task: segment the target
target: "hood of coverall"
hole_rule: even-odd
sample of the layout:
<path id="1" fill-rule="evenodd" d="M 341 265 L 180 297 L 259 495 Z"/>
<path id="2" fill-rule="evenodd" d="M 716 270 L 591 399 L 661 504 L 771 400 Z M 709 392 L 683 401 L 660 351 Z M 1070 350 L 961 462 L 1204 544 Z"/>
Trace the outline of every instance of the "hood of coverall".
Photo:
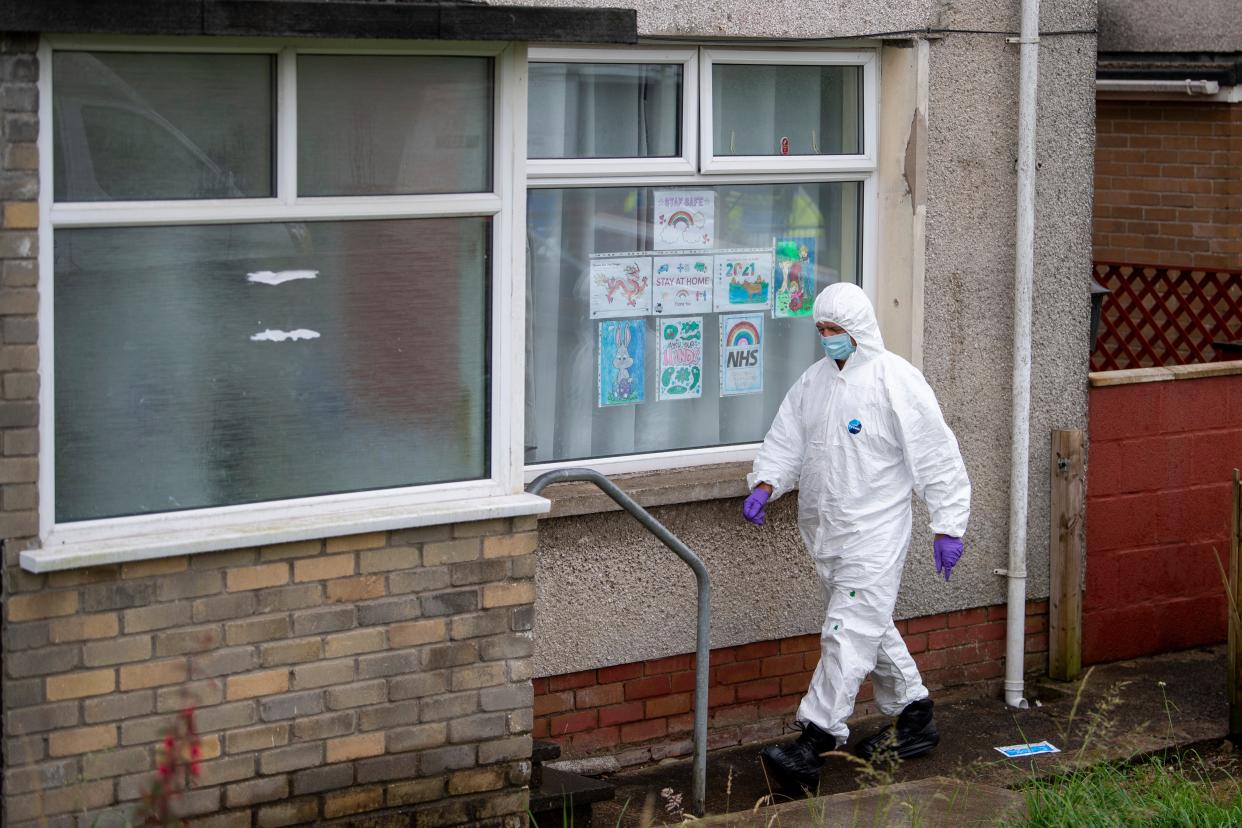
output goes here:
<path id="1" fill-rule="evenodd" d="M 814 303 L 813 316 L 815 323 L 825 321 L 833 323 L 848 332 L 856 342 L 859 351 L 868 357 L 873 357 L 884 351 L 884 345 L 872 304 L 862 289 L 852 283 L 836 283 L 828 286 L 820 292 Z"/>

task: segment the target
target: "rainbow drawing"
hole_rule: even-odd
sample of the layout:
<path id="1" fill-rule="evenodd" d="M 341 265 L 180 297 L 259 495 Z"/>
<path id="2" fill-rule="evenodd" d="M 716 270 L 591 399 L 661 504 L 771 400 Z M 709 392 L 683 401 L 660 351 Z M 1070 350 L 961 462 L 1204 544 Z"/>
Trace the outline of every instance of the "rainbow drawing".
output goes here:
<path id="1" fill-rule="evenodd" d="M 694 216 L 690 213 L 683 210 L 679 210 L 670 215 L 666 223 L 670 226 L 681 229 L 685 229 L 694 226 Z"/>
<path id="2" fill-rule="evenodd" d="M 714 248 L 715 201 L 716 194 L 709 190 L 693 188 L 670 190 L 655 190 L 652 195 L 653 245 L 655 251 L 692 250 L 703 250 Z"/>
<path id="3" fill-rule="evenodd" d="M 762 393 L 764 368 L 762 341 L 764 322 L 763 314 L 730 315 L 720 317 L 721 348 L 720 359 L 720 396 Z"/>
<path id="4" fill-rule="evenodd" d="M 726 347 L 752 347 L 759 343 L 759 332 L 756 326 L 748 321 L 741 321 L 730 328 L 726 337 Z"/>

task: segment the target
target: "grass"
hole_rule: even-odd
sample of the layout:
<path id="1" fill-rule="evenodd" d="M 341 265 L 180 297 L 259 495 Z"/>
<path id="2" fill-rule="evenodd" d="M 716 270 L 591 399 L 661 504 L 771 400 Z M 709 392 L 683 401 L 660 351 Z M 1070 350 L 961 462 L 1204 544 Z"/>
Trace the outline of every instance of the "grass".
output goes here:
<path id="1" fill-rule="evenodd" d="M 1242 826 L 1242 791 L 1232 779 L 1213 780 L 1214 770 L 1195 755 L 1167 760 L 1157 757 L 1135 765 L 1121 766 L 1106 764 L 1097 765 L 1048 780 L 1034 780 L 1023 787 L 1028 809 L 1028 818 L 1020 824 L 1023 828 L 1101 828 L 1139 826 L 1193 828 L 1223 826 Z"/>

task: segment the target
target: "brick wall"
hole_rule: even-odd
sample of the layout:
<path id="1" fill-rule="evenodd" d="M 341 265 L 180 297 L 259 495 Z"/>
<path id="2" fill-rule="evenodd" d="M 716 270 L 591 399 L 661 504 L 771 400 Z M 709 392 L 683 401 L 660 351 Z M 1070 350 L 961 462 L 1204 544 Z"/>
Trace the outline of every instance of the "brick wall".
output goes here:
<path id="1" fill-rule="evenodd" d="M 692 753 L 694 655 L 677 656 L 534 679 L 535 738 L 559 742 L 564 757 L 612 756 L 623 767 Z M 793 717 L 819 658 L 819 635 L 806 635 L 712 650 L 709 677 L 709 748 L 714 749 L 757 741 L 780 735 Z M 936 698 L 990 693 L 999 690 L 1003 669 L 1006 607 L 994 606 L 898 621 L 897 625 L 920 668 L 925 682 Z M 1047 601 L 1029 602 L 1026 621 L 1027 669 L 1044 671 L 1047 661 Z M 856 715 L 875 714 L 871 685 L 867 681 L 860 690 Z"/>
<path id="2" fill-rule="evenodd" d="M 1094 259 L 1135 263 L 1230 268 L 1242 267 L 1242 146 L 1242 106 L 1220 103 L 1117 101 L 1100 100 L 1097 107 L 1097 133 L 1094 212 Z"/>
<path id="3" fill-rule="evenodd" d="M 1215 554 L 1228 561 L 1232 469 L 1242 465 L 1242 375 L 1234 375 L 1092 388 L 1090 392 L 1086 589 L 1083 610 L 1083 661 L 1097 663 L 1221 642 L 1226 637 L 1226 597 Z"/>
<path id="4" fill-rule="evenodd" d="M 357 536 L 167 559 L 36 577 L 9 570 L 18 591 L 8 593 L 4 670 L 6 737 L 5 807 L 8 826 L 68 826 L 108 811 L 129 811 L 152 779 L 162 736 L 189 696 L 206 749 L 201 777 L 183 803 L 196 826 L 271 826 L 320 821 L 394 809 L 418 811 L 418 825 L 520 824 L 526 811 L 532 719 L 531 673 L 535 521 L 514 519 Z"/>
<path id="5" fill-rule="evenodd" d="M 37 167 L 37 63 L 34 53 L 36 38 L 0 35 L 0 106 L 3 110 L 0 125 L 0 205 L 0 425 L 0 539 L 36 535 L 38 418 L 37 331 Z"/>

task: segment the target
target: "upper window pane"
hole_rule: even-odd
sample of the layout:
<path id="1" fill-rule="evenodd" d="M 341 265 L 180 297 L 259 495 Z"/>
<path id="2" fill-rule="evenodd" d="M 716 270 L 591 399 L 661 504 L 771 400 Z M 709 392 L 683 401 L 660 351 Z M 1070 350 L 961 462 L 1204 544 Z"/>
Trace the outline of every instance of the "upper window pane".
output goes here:
<path id="1" fill-rule="evenodd" d="M 861 153 L 861 67 L 836 65 L 771 65 L 715 63 L 712 68 L 713 104 L 713 153 L 717 156 L 785 156 L 853 155 Z"/>
<path id="2" fill-rule="evenodd" d="M 465 218 L 78 229 L 58 229 L 55 238 L 55 519 L 62 522 L 481 478 L 488 476 L 488 291 L 490 218 Z"/>
<path id="3" fill-rule="evenodd" d="M 307 196 L 359 196 L 483 192 L 491 190 L 492 126 L 492 62 L 490 58 L 423 56 L 340 56 L 314 55 L 298 57 L 298 193 Z"/>
<path id="4" fill-rule="evenodd" d="M 654 158 L 679 156 L 681 150 L 680 117 L 683 70 L 681 64 L 631 64 L 531 63 L 529 78 L 528 156 L 533 159 L 586 158 Z"/>
<path id="5" fill-rule="evenodd" d="M 54 100 L 54 198 L 58 201 L 89 201 L 264 197 L 273 195 L 274 61 L 271 55 L 168 54 L 67 51 L 53 54 Z"/>

